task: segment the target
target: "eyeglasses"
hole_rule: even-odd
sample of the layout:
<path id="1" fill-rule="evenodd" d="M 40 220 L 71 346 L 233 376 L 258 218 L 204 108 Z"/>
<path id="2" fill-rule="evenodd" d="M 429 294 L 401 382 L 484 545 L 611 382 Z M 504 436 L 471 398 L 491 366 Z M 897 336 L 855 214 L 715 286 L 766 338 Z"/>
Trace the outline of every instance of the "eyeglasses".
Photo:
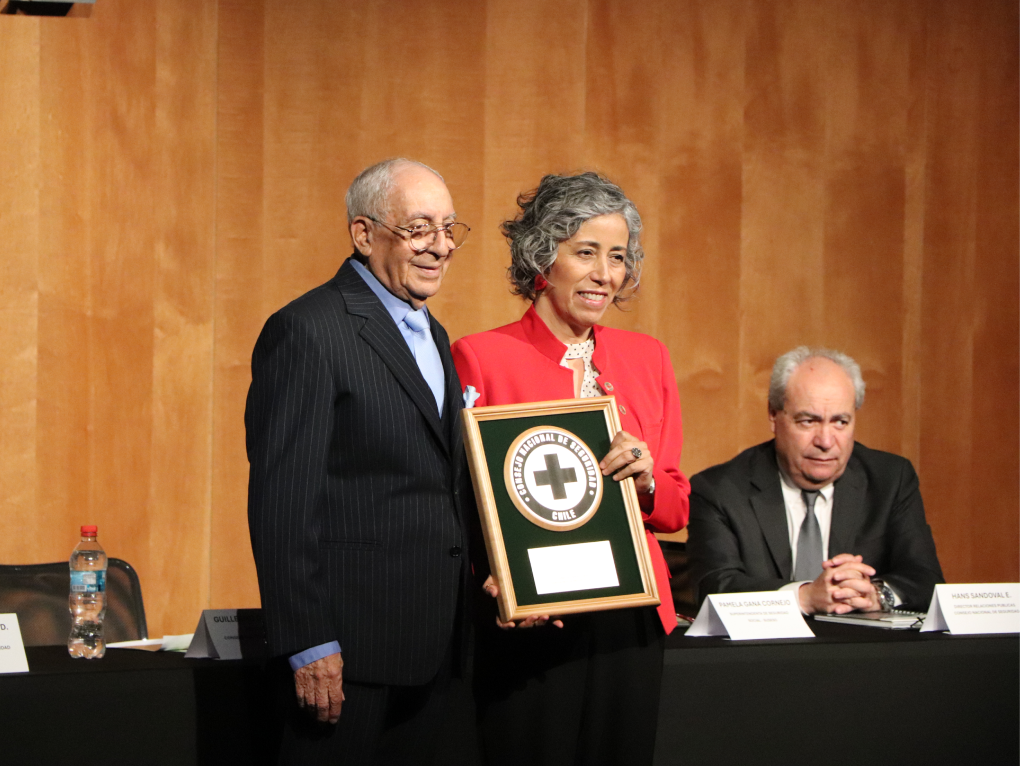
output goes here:
<path id="1" fill-rule="evenodd" d="M 418 253 L 424 252 L 434 245 L 438 233 L 443 231 L 450 250 L 455 250 L 462 246 L 465 242 L 471 229 L 468 225 L 460 222 L 454 222 L 434 227 L 424 224 L 411 227 L 406 227 L 390 225 L 367 215 L 367 218 L 379 224 L 400 237 L 408 241 L 412 249 Z"/>

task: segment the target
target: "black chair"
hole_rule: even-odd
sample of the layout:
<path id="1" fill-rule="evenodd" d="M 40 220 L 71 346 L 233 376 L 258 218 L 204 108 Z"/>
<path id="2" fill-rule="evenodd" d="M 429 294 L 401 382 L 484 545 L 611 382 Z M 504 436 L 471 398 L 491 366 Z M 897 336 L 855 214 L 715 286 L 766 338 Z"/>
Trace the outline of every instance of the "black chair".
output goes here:
<path id="1" fill-rule="evenodd" d="M 71 627 L 68 597 L 70 589 L 70 575 L 68 561 L 26 565 L 0 565 L 0 613 L 16 613 L 25 646 L 66 645 Z M 106 609 L 104 624 L 104 638 L 107 643 L 148 638 L 147 627 L 141 589 L 137 572 L 126 562 L 116 558 L 108 558 L 105 593 Z"/>
<path id="2" fill-rule="evenodd" d="M 687 616 L 695 617 L 699 607 L 696 602 L 691 572 L 689 568 L 687 549 L 685 542 L 670 541 L 659 541 L 671 574 L 670 585 L 676 612 Z"/>

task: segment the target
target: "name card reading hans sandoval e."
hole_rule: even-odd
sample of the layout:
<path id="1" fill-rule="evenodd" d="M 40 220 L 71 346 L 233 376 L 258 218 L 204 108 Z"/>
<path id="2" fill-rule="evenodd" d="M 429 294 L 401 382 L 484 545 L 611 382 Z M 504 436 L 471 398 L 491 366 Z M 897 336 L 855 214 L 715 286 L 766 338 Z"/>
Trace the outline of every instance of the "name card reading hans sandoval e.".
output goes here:
<path id="1" fill-rule="evenodd" d="M 922 632 L 948 630 L 950 634 L 991 634 L 1020 632 L 1020 583 L 988 583 L 984 584 L 936 584 L 928 613 L 921 627 Z"/>
<path id="2" fill-rule="evenodd" d="M 686 636 L 718 636 L 725 635 L 734 640 L 768 639 L 814 637 L 813 633 L 804 621 L 794 592 L 787 590 L 780 591 L 715 594 L 707 596 Z"/>
<path id="3" fill-rule="evenodd" d="M 17 614 L 13 613 L 0 614 L 0 674 L 28 672 L 29 670 Z"/>
<path id="4" fill-rule="evenodd" d="M 229 609 L 213 610 L 209 609 L 203 611 L 192 640 L 185 655 L 186 658 L 238 659 L 261 658 L 266 655 L 266 636 L 261 609 Z"/>

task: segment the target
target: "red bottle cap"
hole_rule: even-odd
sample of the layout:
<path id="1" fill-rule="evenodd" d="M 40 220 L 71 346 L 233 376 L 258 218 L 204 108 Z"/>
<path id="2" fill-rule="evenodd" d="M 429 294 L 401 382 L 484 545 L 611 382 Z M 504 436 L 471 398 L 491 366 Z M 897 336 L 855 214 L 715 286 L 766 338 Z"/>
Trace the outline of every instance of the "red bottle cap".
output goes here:
<path id="1" fill-rule="evenodd" d="M 93 525 L 91 526 L 81 526 L 81 536 L 87 536 L 91 537 L 97 535 L 97 526 Z"/>

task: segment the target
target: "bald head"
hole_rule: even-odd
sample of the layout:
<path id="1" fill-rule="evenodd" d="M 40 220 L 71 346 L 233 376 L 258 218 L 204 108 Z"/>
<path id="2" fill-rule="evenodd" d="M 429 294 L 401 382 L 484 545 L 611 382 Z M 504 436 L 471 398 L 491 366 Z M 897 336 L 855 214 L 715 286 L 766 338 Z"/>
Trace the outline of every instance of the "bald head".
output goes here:
<path id="1" fill-rule="evenodd" d="M 390 212 L 390 199 L 395 190 L 398 176 L 401 172 L 413 168 L 419 168 L 429 172 L 443 183 L 443 177 L 428 166 L 418 162 L 404 158 L 392 158 L 380 162 L 363 170 L 353 181 L 346 195 L 347 218 L 350 226 L 357 216 L 364 216 L 383 221 Z"/>

